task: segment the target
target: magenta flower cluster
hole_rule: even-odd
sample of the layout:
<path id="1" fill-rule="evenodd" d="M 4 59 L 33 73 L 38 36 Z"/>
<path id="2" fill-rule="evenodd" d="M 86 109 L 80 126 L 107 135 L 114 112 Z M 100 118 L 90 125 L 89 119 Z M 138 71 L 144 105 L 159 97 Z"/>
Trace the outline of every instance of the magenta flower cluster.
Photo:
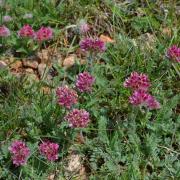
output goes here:
<path id="1" fill-rule="evenodd" d="M 26 146 L 25 142 L 19 140 L 15 140 L 10 146 L 9 148 L 8 148 L 11 154 L 12 160 L 14 165 L 17 166 L 25 165 L 30 154 L 30 149 Z M 58 159 L 58 155 L 59 145 L 55 143 L 48 141 L 44 142 L 42 142 L 39 146 L 39 150 L 41 155 L 45 156 L 47 160 L 52 161 L 54 161 Z"/>
<path id="2" fill-rule="evenodd" d="M 83 39 L 80 41 L 80 47 L 83 51 L 96 52 L 104 52 L 106 49 L 105 43 L 101 40 L 98 38 L 91 38 L 87 37 Z"/>
<path id="3" fill-rule="evenodd" d="M 84 73 L 80 73 L 77 77 L 76 84 L 76 88 L 81 92 L 90 92 L 92 89 L 92 87 L 95 81 L 95 78 L 88 72 L 82 72 Z"/>
<path id="4" fill-rule="evenodd" d="M 9 34 L 11 34 L 9 29 L 5 26 L 3 25 L 4 26 L 0 26 L 0 37 L 7 37 L 11 35 Z"/>
<path id="5" fill-rule="evenodd" d="M 31 26 L 27 24 L 28 25 L 24 25 L 20 30 L 19 29 L 18 36 L 23 38 L 25 37 L 32 38 L 36 39 L 39 43 L 40 42 L 52 39 L 53 36 L 53 32 L 51 28 L 49 27 L 41 27 L 36 33 Z"/>
<path id="6" fill-rule="evenodd" d="M 148 108 L 149 109 L 159 109 L 160 107 L 160 103 L 151 95 L 150 95 L 148 91 L 150 86 L 151 86 L 150 81 L 147 75 L 145 74 L 140 73 L 136 72 L 132 72 L 129 78 L 126 79 L 124 83 L 124 87 L 129 88 L 130 88 L 134 91 L 133 92 L 132 96 L 129 97 L 129 102 L 135 106 L 144 106 Z"/>
<path id="7" fill-rule="evenodd" d="M 63 106 L 69 109 L 75 104 L 77 104 L 78 100 L 78 95 L 76 91 L 66 86 L 62 86 L 64 87 L 58 87 L 56 91 L 56 94 L 58 98 L 58 101 L 59 105 Z"/>
<path id="8" fill-rule="evenodd" d="M 78 95 L 76 91 L 66 86 L 62 86 L 64 87 L 58 87 L 56 91 L 57 98 L 58 102 L 58 104 L 67 108 L 68 109 L 72 108 L 73 105 L 77 104 L 78 100 Z M 90 120 L 89 119 L 89 113 L 83 109 L 72 109 L 65 117 L 65 121 L 66 119 L 69 123 L 69 126 L 72 127 L 76 128 L 77 127 L 86 127 L 88 124 Z M 76 88 L 81 92 L 90 92 L 95 81 L 95 79 L 91 74 L 87 72 L 82 72 L 84 73 L 80 73 L 77 77 L 76 83 Z"/>
<path id="9" fill-rule="evenodd" d="M 17 140 L 13 142 L 9 148 L 10 154 L 11 152 L 13 164 L 17 165 L 15 166 L 20 166 L 25 164 L 30 154 L 30 150 L 26 145 L 24 142 Z"/>
<path id="10" fill-rule="evenodd" d="M 65 117 L 65 121 L 66 119 L 69 123 L 70 128 L 71 127 L 78 128 L 82 128 L 87 126 L 90 121 L 89 117 L 89 113 L 86 110 L 82 109 L 78 110 L 80 109 L 73 109 L 72 111 L 68 113 Z"/>
<path id="11" fill-rule="evenodd" d="M 168 58 L 174 61 L 179 63 L 180 61 L 180 48 L 178 46 L 174 45 L 172 46 L 167 50 L 167 54 Z"/>
<path id="12" fill-rule="evenodd" d="M 41 42 L 44 41 L 52 39 L 53 35 L 53 32 L 51 28 L 49 27 L 41 27 L 36 33 L 36 37 L 37 41 Z"/>
<path id="13" fill-rule="evenodd" d="M 55 143 L 49 142 L 51 141 L 45 141 L 47 142 L 42 142 L 39 146 L 39 150 L 41 154 L 45 156 L 47 159 L 47 160 L 52 161 L 54 161 L 58 159 L 58 155 L 59 145 Z"/>
<path id="14" fill-rule="evenodd" d="M 30 25 L 27 24 L 23 26 L 18 32 L 19 33 L 17 33 L 19 37 L 24 38 L 31 38 L 37 40 L 39 42 L 41 42 L 49 40 L 53 38 L 53 30 L 49 27 L 41 27 L 36 33 Z M 6 37 L 10 36 L 10 31 L 7 27 L 3 25 L 4 26 L 0 26 L 0 37 Z"/>
<path id="15" fill-rule="evenodd" d="M 19 37 L 26 38 L 24 37 L 30 38 L 34 38 L 35 37 L 35 33 L 33 29 L 30 25 L 26 24 L 28 25 L 25 25 L 19 30 L 18 35 Z"/>
<path id="16" fill-rule="evenodd" d="M 160 103 L 151 95 L 147 92 L 143 90 L 135 90 L 132 95 L 131 97 L 130 95 L 129 102 L 132 104 L 136 106 L 145 106 L 149 108 L 150 110 L 155 109 L 159 109 L 160 107 Z"/>
<path id="17" fill-rule="evenodd" d="M 139 90 L 137 89 L 145 90 L 145 91 L 149 89 L 147 88 L 149 88 L 151 84 L 150 85 L 150 80 L 149 80 L 147 75 L 142 73 L 139 74 L 138 72 L 132 72 L 129 78 L 128 77 L 124 83 L 124 87 L 133 89 L 134 90 Z"/>

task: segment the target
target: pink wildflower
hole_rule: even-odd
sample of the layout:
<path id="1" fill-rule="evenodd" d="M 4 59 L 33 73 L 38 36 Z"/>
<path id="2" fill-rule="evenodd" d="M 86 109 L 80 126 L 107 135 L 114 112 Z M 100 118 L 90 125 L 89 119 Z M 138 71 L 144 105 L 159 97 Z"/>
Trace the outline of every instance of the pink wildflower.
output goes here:
<path id="1" fill-rule="evenodd" d="M 19 31 L 18 34 L 20 37 L 24 37 L 33 38 L 35 34 L 33 29 L 30 25 L 26 24 L 28 25 L 24 25 Z"/>
<path id="2" fill-rule="evenodd" d="M 4 15 L 6 16 L 3 16 L 3 22 L 8 22 L 12 21 L 12 17 L 8 15 Z"/>
<path id="3" fill-rule="evenodd" d="M 14 164 L 17 166 L 23 165 L 26 164 L 27 159 L 30 154 L 30 149 L 26 146 L 24 142 L 17 140 L 13 142 L 9 148 L 10 153 L 11 151 L 13 163 Z"/>
<path id="4" fill-rule="evenodd" d="M 177 62 L 180 62 L 180 48 L 175 45 L 174 45 L 167 50 L 167 54 L 168 58 L 171 58 L 169 59 L 173 60 Z"/>
<path id="5" fill-rule="evenodd" d="M 141 105 L 146 105 L 146 101 L 147 101 L 149 97 L 149 93 L 148 93 L 143 90 L 136 90 L 136 92 L 135 90 L 133 94 L 129 99 L 130 103 L 136 106 Z"/>
<path id="6" fill-rule="evenodd" d="M 40 42 L 52 39 L 53 36 L 53 32 L 51 28 L 49 27 L 41 27 L 36 33 L 36 39 Z"/>
<path id="7" fill-rule="evenodd" d="M 49 161 L 54 161 L 58 159 L 58 152 L 59 146 L 58 144 L 47 141 L 42 143 L 39 145 L 39 147 L 40 153 L 46 157 Z"/>
<path id="8" fill-rule="evenodd" d="M 150 109 L 160 109 L 161 105 L 160 107 L 160 103 L 152 96 L 150 94 L 147 100 L 147 107 Z"/>
<path id="9" fill-rule="evenodd" d="M 95 39 L 91 38 L 85 38 L 81 40 L 80 43 L 80 48 L 84 51 L 100 52 L 104 52 L 106 50 L 105 43 L 101 40 L 98 38 Z"/>
<path id="10" fill-rule="evenodd" d="M 151 84 L 150 83 L 148 76 L 145 74 L 140 73 L 142 74 L 140 74 L 136 72 L 132 72 L 129 78 L 126 79 L 124 83 L 124 87 L 131 88 L 134 90 L 136 90 L 140 89 L 146 91 L 147 91 Z"/>
<path id="11" fill-rule="evenodd" d="M 72 111 L 68 113 L 65 117 L 65 121 L 66 119 L 69 123 L 70 127 L 78 128 L 82 128 L 87 126 L 90 121 L 89 117 L 89 113 L 83 109 L 79 110 L 80 109 L 73 109 Z"/>
<path id="12" fill-rule="evenodd" d="M 68 86 L 63 86 L 65 87 L 61 87 L 57 88 L 56 93 L 56 94 L 58 98 L 58 103 L 63 106 L 64 106 L 69 109 L 70 109 L 72 105 L 76 104 L 78 100 L 78 96 L 76 91 L 67 87 Z"/>
<path id="13" fill-rule="evenodd" d="M 135 91 L 134 91 L 133 95 L 129 98 L 129 102 L 134 105 L 137 106 L 144 106 L 152 110 L 153 109 L 158 109 L 160 108 L 160 104 L 159 103 L 155 98 L 145 91 L 143 90 L 137 90 Z"/>
<path id="14" fill-rule="evenodd" d="M 93 82 L 94 84 L 95 79 L 92 75 L 87 72 L 82 72 L 84 73 L 80 73 L 77 78 L 76 82 L 76 86 L 80 92 L 90 92 L 92 88 Z"/>
<path id="15" fill-rule="evenodd" d="M 10 31 L 7 27 L 3 25 L 4 26 L 0 26 L 0 37 L 6 37 L 10 36 Z"/>
<path id="16" fill-rule="evenodd" d="M 81 34 L 84 34 L 88 32 L 90 28 L 88 24 L 83 20 L 81 20 L 79 24 L 79 30 Z"/>

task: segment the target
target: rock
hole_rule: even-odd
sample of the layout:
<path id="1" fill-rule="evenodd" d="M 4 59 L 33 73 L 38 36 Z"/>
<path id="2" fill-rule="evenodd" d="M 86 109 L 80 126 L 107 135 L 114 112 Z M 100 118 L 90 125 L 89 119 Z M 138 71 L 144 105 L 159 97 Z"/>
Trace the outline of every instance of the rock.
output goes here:
<path id="1" fill-rule="evenodd" d="M 81 164 L 80 159 L 81 161 L 80 155 L 76 154 L 72 154 L 70 157 L 70 159 L 68 165 L 67 170 L 71 172 L 79 171 L 81 167 Z"/>
<path id="2" fill-rule="evenodd" d="M 143 52 L 145 49 L 150 50 L 154 50 L 155 45 L 156 41 L 156 39 L 155 35 L 149 33 L 145 33 L 145 34 L 140 35 L 137 40 L 137 42 L 138 42 L 141 49 Z"/>
<path id="3" fill-rule="evenodd" d="M 42 76 L 47 72 L 47 68 L 48 69 L 46 64 L 42 63 L 41 62 L 38 66 L 38 72 L 40 76 L 40 77 L 44 77 Z M 46 72 L 45 73 L 45 71 L 46 71 Z"/>
<path id="4" fill-rule="evenodd" d="M 18 69 L 22 67 L 22 61 L 18 60 L 15 61 L 11 64 L 9 65 L 11 69 L 17 70 Z"/>
<path id="5" fill-rule="evenodd" d="M 26 75 L 27 79 L 26 82 L 30 83 L 31 85 L 34 81 L 38 82 L 39 80 L 39 79 L 36 74 L 33 73 L 31 74 Z"/>
<path id="6" fill-rule="evenodd" d="M 29 68 L 25 69 L 25 72 L 28 73 L 33 74 L 34 72 L 35 71 L 31 68 Z"/>
<path id="7" fill-rule="evenodd" d="M 38 56 L 41 60 L 41 63 L 48 63 L 48 62 L 50 58 L 50 54 L 48 49 L 42 49 L 42 51 L 40 52 L 38 52 Z"/>
<path id="8" fill-rule="evenodd" d="M 22 73 L 13 71 L 10 73 L 17 78 L 19 79 L 24 75 Z"/>
<path id="9" fill-rule="evenodd" d="M 7 67 L 7 65 L 4 61 L 0 61 L 0 69 L 3 69 Z"/>
<path id="10" fill-rule="evenodd" d="M 80 59 L 80 64 L 83 65 L 87 64 L 87 60 L 83 59 Z"/>
<path id="11" fill-rule="evenodd" d="M 81 168 L 79 172 L 79 179 L 82 180 L 87 180 L 88 178 L 86 172 L 86 170 L 84 166 L 81 166 Z"/>
<path id="12" fill-rule="evenodd" d="M 68 180 L 70 176 L 73 179 L 82 180 L 86 180 L 87 178 L 88 180 L 86 171 L 85 166 L 84 168 L 82 161 L 83 163 L 83 158 L 78 154 L 71 153 L 73 154 L 69 155 L 68 160 L 68 165 L 69 166 L 65 167 L 66 172 L 65 170 L 65 175 L 67 178 Z"/>
<path id="13" fill-rule="evenodd" d="M 172 32 L 170 28 L 166 27 L 162 29 L 162 33 L 165 35 L 169 36 L 170 38 L 172 36 Z"/>
<path id="14" fill-rule="evenodd" d="M 38 67 L 38 62 L 35 60 L 24 59 L 23 62 L 23 66 L 25 67 L 29 67 L 35 69 L 39 68 Z"/>
<path id="15" fill-rule="evenodd" d="M 77 55 L 73 54 L 64 59 L 63 64 L 63 65 L 65 68 L 69 68 L 73 66 L 75 63 L 76 56 Z"/>
<path id="16" fill-rule="evenodd" d="M 55 178 L 55 174 L 51 174 L 48 176 L 48 180 L 54 180 Z"/>
<path id="17" fill-rule="evenodd" d="M 108 36 L 102 34 L 101 36 L 100 34 L 100 40 L 101 40 L 105 43 L 114 43 L 116 41 L 112 39 Z"/>

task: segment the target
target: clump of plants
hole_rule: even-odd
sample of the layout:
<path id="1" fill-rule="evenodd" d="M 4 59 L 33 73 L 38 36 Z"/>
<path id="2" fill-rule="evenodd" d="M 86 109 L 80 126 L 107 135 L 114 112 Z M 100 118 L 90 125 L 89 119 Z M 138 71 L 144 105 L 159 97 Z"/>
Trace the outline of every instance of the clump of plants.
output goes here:
<path id="1" fill-rule="evenodd" d="M 164 12 L 159 9 L 157 3 L 145 2 L 115 2 L 95 0 L 91 2 L 82 0 L 72 1 L 38 1 L 18 2 L 0 0 L 1 19 L 0 24 L 0 50 L 3 56 L 14 50 L 17 57 L 28 57 L 35 54 L 41 50 L 50 47 L 60 49 L 60 53 L 67 57 L 72 54 L 75 58 L 72 67 L 62 67 L 58 63 L 46 68 L 56 71 L 56 75 L 52 77 L 49 71 L 41 80 L 29 82 L 27 77 L 15 76 L 8 67 L 4 67 L 0 60 L 0 179 L 91 179 L 180 179 L 179 168 L 179 156 L 180 138 L 178 132 L 179 128 L 178 107 L 179 98 L 177 85 L 179 74 L 180 50 L 176 30 L 170 40 L 161 34 L 159 26 L 167 24 L 175 18 L 168 14 L 164 18 Z M 140 35 L 146 35 L 154 38 L 153 47 L 150 42 L 148 48 L 142 48 L 138 41 Z M 141 19 L 147 27 L 142 27 Z M 48 91 L 44 91 L 44 87 L 48 87 Z M 56 35 L 61 30 L 62 34 Z M 157 11 L 153 14 L 152 9 Z M 171 7 L 167 12 L 171 12 Z M 80 60 L 84 61 L 81 65 Z"/>

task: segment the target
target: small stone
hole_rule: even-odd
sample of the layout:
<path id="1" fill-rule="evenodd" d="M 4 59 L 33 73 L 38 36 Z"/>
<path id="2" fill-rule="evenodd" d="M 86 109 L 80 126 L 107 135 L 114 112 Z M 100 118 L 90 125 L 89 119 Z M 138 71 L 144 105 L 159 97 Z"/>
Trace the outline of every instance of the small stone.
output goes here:
<path id="1" fill-rule="evenodd" d="M 55 178 L 55 174 L 52 174 L 48 176 L 48 180 L 54 180 Z"/>
<path id="2" fill-rule="evenodd" d="M 42 51 L 40 52 L 38 52 L 38 56 L 41 60 L 41 63 L 48 63 L 48 62 L 50 58 L 50 54 L 48 49 L 42 49 Z"/>
<path id="3" fill-rule="evenodd" d="M 41 78 L 43 75 L 44 75 L 47 68 L 47 65 L 43 63 L 42 63 L 38 65 L 38 72 Z"/>
<path id="4" fill-rule="evenodd" d="M 10 68 L 16 70 L 22 67 L 22 61 L 18 60 L 14 61 L 11 65 L 10 63 Z"/>
<path id="5" fill-rule="evenodd" d="M 165 35 L 169 36 L 170 38 L 172 36 L 172 32 L 170 28 L 166 27 L 162 29 L 162 33 Z"/>
<path id="6" fill-rule="evenodd" d="M 156 41 L 156 38 L 153 34 L 147 33 L 140 35 L 137 40 L 139 44 L 142 51 L 144 51 L 146 49 L 150 50 L 154 50 L 155 45 Z"/>
<path id="7" fill-rule="evenodd" d="M 27 82 L 32 83 L 35 81 L 38 82 L 39 80 L 39 79 L 36 74 L 32 73 L 33 74 L 28 74 L 27 77 Z"/>
<path id="8" fill-rule="evenodd" d="M 83 65 L 87 64 L 87 60 L 83 59 L 80 59 L 80 64 Z"/>
<path id="9" fill-rule="evenodd" d="M 0 61 L 0 69 L 6 68 L 7 66 L 7 65 L 4 61 Z"/>
<path id="10" fill-rule="evenodd" d="M 31 67 L 29 68 L 37 69 L 38 67 L 38 62 L 34 60 L 32 60 L 24 59 L 23 62 L 23 66 L 26 67 Z"/>
<path id="11" fill-rule="evenodd" d="M 77 154 L 72 154 L 70 158 L 70 159 L 67 170 L 71 172 L 74 172 L 80 170 L 81 166 L 81 162 L 80 161 L 81 159 L 79 155 Z"/>
<path id="12" fill-rule="evenodd" d="M 87 180 L 88 178 L 87 177 L 86 170 L 84 166 L 81 166 L 81 168 L 79 174 L 79 179 L 82 180 Z"/>
<path id="13" fill-rule="evenodd" d="M 77 55 L 73 54 L 64 59 L 63 65 L 65 68 L 69 68 L 73 66 L 75 63 L 76 56 Z"/>
<path id="14" fill-rule="evenodd" d="M 32 68 L 28 68 L 24 70 L 26 71 L 24 72 L 31 73 L 29 74 L 34 73 L 34 70 Z"/>
<path id="15" fill-rule="evenodd" d="M 17 78 L 19 79 L 24 75 L 22 73 L 13 71 L 10 73 Z"/>
<path id="16" fill-rule="evenodd" d="M 100 34 L 100 40 L 101 40 L 105 43 L 114 43 L 115 41 L 108 36 L 102 34 L 101 36 Z"/>

